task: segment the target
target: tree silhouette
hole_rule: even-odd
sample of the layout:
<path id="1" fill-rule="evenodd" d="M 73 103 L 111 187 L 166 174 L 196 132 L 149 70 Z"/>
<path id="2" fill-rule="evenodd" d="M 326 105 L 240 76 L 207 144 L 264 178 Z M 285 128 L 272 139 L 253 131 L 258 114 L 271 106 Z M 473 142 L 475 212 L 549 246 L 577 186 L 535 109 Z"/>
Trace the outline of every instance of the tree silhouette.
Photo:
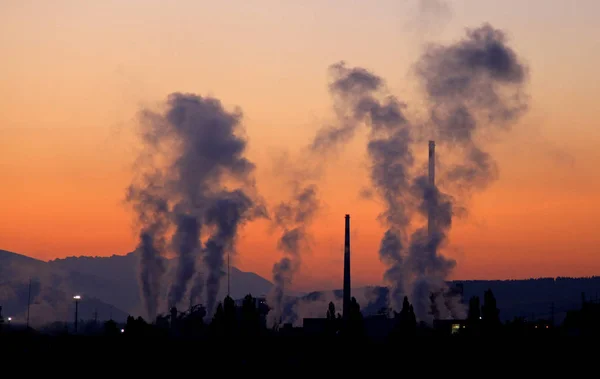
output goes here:
<path id="1" fill-rule="evenodd" d="M 236 326 L 237 322 L 236 309 L 235 301 L 229 295 L 224 298 L 223 307 L 226 326 L 228 329 L 233 330 Z"/>
<path id="2" fill-rule="evenodd" d="M 330 302 L 328 308 L 327 312 L 326 317 L 328 320 L 335 320 L 336 318 L 336 311 L 335 306 L 333 302 Z"/>
<path id="3" fill-rule="evenodd" d="M 330 302 L 326 313 L 326 335 L 335 335 L 340 330 L 341 322 L 341 315 L 336 314 L 335 304 L 332 302 Z"/>
<path id="4" fill-rule="evenodd" d="M 161 330 L 169 330 L 170 328 L 170 315 L 157 315 L 155 322 L 156 327 Z"/>
<path id="5" fill-rule="evenodd" d="M 491 289 L 484 292 L 484 300 L 483 304 L 481 308 L 482 325 L 484 333 L 493 333 L 497 332 L 501 324 L 499 316 L 499 310 L 497 307 L 496 300 Z"/>
<path id="6" fill-rule="evenodd" d="M 236 308 L 234 300 L 230 296 L 226 296 L 223 302 L 219 302 L 211 323 L 211 328 L 213 333 L 220 334 L 234 335 L 237 324 Z"/>
<path id="7" fill-rule="evenodd" d="M 467 326 L 466 330 L 461 329 L 460 332 L 462 334 L 466 334 L 471 336 L 475 336 L 480 335 L 481 327 L 481 311 L 480 300 L 478 296 L 474 296 L 469 299 L 469 305 L 467 317 Z"/>
<path id="8" fill-rule="evenodd" d="M 408 319 L 408 324 L 412 329 L 416 329 L 417 322 L 416 317 L 413 307 L 412 303 L 409 308 Z"/>
<path id="9" fill-rule="evenodd" d="M 360 308 L 360 306 L 357 301 L 353 296 L 350 303 L 349 310 L 348 322 L 346 326 L 346 334 L 355 338 L 357 338 L 364 335 L 364 328 L 363 317 Z"/>
<path id="10" fill-rule="evenodd" d="M 206 309 L 201 305 L 196 305 L 190 308 L 189 312 L 182 314 L 180 318 L 179 322 L 183 336 L 195 337 L 201 336 L 205 329 L 204 318 L 206 315 Z"/>
<path id="11" fill-rule="evenodd" d="M 2 315 L 2 306 L 0 306 L 0 331 L 2 330 L 4 322 L 4 319 Z"/>
<path id="12" fill-rule="evenodd" d="M 257 335 L 260 331 L 260 315 L 258 309 L 256 305 L 256 299 L 249 294 L 244 297 L 242 305 L 241 314 L 241 318 L 242 330 L 244 334 L 249 335 Z"/>
<path id="13" fill-rule="evenodd" d="M 116 322 L 113 320 L 109 320 L 104 323 L 104 334 L 108 336 L 114 336 L 119 334 L 119 331 Z"/>
<path id="14" fill-rule="evenodd" d="M 150 334 L 150 328 L 146 321 L 142 317 L 138 317 L 137 319 L 130 315 L 127 319 L 125 330 L 126 334 L 132 336 L 144 336 Z"/>
<path id="15" fill-rule="evenodd" d="M 223 331 L 225 328 L 225 319 L 224 310 L 222 302 L 219 302 L 216 309 L 214 314 L 210 325 L 212 330 L 219 333 Z"/>
<path id="16" fill-rule="evenodd" d="M 478 296 L 474 296 L 469 299 L 468 319 L 469 321 L 474 323 L 479 322 L 481 314 L 480 309 L 480 300 Z"/>
<path id="17" fill-rule="evenodd" d="M 409 302 L 407 296 L 405 296 L 403 301 L 403 305 L 400 313 L 395 312 L 396 326 L 392 334 L 396 337 L 413 336 L 416 332 L 416 325 L 417 327 L 416 316 L 413 307 Z"/>
<path id="18" fill-rule="evenodd" d="M 348 318 L 352 321 L 358 322 L 362 322 L 363 318 L 362 314 L 360 310 L 360 306 L 357 301 L 354 297 L 352 297 L 349 309 L 350 314 Z"/>
<path id="19" fill-rule="evenodd" d="M 354 297 L 350 301 L 350 305 L 348 308 L 348 316 L 346 320 L 344 320 L 340 317 L 335 319 L 335 324 L 337 327 L 336 331 L 342 328 L 343 335 L 352 338 L 356 338 L 360 337 L 364 335 L 364 329 L 363 316 L 360 310 L 360 306 Z M 334 310 L 332 308 L 332 303 L 330 303 L 330 307 L 330 311 Z M 328 317 L 330 312 L 328 310 Z"/>

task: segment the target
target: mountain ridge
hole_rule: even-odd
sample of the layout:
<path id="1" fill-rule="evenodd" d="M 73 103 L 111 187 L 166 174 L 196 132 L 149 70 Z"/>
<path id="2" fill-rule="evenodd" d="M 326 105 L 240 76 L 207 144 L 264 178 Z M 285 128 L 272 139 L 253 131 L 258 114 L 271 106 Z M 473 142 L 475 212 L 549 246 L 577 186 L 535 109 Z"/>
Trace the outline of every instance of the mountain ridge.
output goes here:
<path id="1" fill-rule="evenodd" d="M 68 309 L 72 304 L 72 296 L 76 293 L 82 295 L 84 299 L 95 299 L 125 314 L 144 315 L 139 292 L 137 255 L 133 252 L 122 255 L 116 254 L 107 257 L 97 256 L 73 256 L 45 261 L 0 249 L 0 305 L 5 305 L 5 311 L 15 314 L 26 306 L 28 277 L 36 278 L 35 292 L 45 306 L 45 312 L 55 306 L 58 319 L 68 318 Z M 463 284 L 463 302 L 467 304 L 470 297 L 475 296 L 482 298 L 484 290 L 491 289 L 496 296 L 502 319 L 506 321 L 516 317 L 547 317 L 552 309 L 556 310 L 554 316 L 559 320 L 568 310 L 580 306 L 582 293 L 593 296 L 600 292 L 600 277 L 596 276 L 580 278 L 560 277 L 494 280 L 462 280 L 448 281 L 449 285 Z M 322 317 L 330 300 L 341 307 L 341 289 L 325 291 L 313 291 L 293 296 L 299 317 Z M 265 296 L 273 286 L 270 281 L 253 272 L 246 272 L 231 266 L 231 296 L 238 300 L 249 293 L 256 297 Z M 387 306 L 387 287 L 374 285 L 351 288 L 365 314 L 374 314 Z M 164 258 L 168 265 L 165 281 L 169 283 L 177 263 L 176 258 Z M 227 279 L 223 276 L 218 300 L 226 296 Z M 165 304 L 161 308 L 165 313 L 167 309 Z M 48 288 L 42 290 L 42 282 Z M 168 284 L 162 291 L 166 293 Z"/>
<path id="2" fill-rule="evenodd" d="M 74 256 L 44 261 L 5 250 L 0 250 L 0 305 L 4 306 L 4 313 L 15 315 L 22 313 L 27 306 L 28 284 L 31 277 L 33 285 L 32 296 L 37 303 L 35 308 L 39 308 L 50 318 L 61 320 L 68 318 L 68 309 L 75 294 L 82 295 L 81 306 L 88 299 L 96 299 L 107 306 L 101 305 L 103 315 L 110 313 L 103 308 L 114 308 L 115 312 L 145 317 L 145 313 L 141 302 L 138 275 L 138 257 L 134 251 L 123 255 L 114 254 L 108 257 Z M 231 293 L 233 297 L 241 298 L 250 292 L 255 296 L 266 295 L 272 286 L 271 282 L 252 272 L 245 272 L 231 266 Z M 162 292 L 166 292 L 168 285 L 176 267 L 177 260 L 173 258 L 165 258 L 167 269 Z M 222 277 L 218 299 L 224 298 L 227 290 L 227 277 Z M 165 313 L 168 308 L 164 305 Z"/>

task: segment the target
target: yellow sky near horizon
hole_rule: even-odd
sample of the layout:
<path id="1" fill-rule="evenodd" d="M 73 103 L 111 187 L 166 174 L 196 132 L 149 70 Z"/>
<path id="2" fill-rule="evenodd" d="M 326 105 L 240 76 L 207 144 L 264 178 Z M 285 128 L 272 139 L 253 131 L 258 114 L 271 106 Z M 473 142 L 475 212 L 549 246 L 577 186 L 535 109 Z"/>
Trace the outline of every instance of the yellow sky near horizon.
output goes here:
<path id="1" fill-rule="evenodd" d="M 509 43 L 530 66 L 530 110 L 524 118 L 490 148 L 500 167 L 500 178 L 488 190 L 473 197 L 468 218 L 455 222 L 446 254 L 457 259 L 456 278 L 521 278 L 541 276 L 574 276 L 600 274 L 600 237 L 594 220 L 600 209 L 598 165 L 600 161 L 600 143 L 597 69 L 600 65 L 600 29 L 594 17 L 600 10 L 600 3 L 591 0 L 513 1 L 472 0 L 452 1 L 452 15 L 416 15 L 413 1 L 241 1 L 227 0 L 223 2 L 138 0 L 91 2 L 61 0 L 51 1 L 1 1 L 0 7 L 0 248 L 44 259 L 77 255 L 110 255 L 131 252 L 136 246 L 132 212 L 122 203 L 136 152 L 133 130 L 136 111 L 162 102 L 170 92 L 191 92 L 219 97 L 228 109 L 241 106 L 249 142 L 248 157 L 257 164 L 257 182 L 262 194 L 271 200 L 280 196 L 280 180 L 273 175 L 273 159 L 283 150 L 297 151 L 307 144 L 317 129 L 333 116 L 327 88 L 327 66 L 340 60 L 369 69 L 386 79 L 391 92 L 409 103 L 409 110 L 418 110 L 420 98 L 409 70 L 426 41 L 452 41 L 464 35 L 464 29 L 488 22 L 508 33 Z M 326 207 L 313 227 L 313 251 L 307 253 L 296 288 L 338 287 L 342 276 L 343 214 L 352 214 L 353 276 L 357 284 L 381 283 L 384 268 L 376 253 L 383 228 L 375 220 L 382 208 L 377 202 L 358 199 L 359 190 L 368 183 L 364 139 L 356 138 L 329 166 L 320 186 Z M 276 235 L 269 235 L 265 223 L 257 222 L 242 229 L 235 265 L 270 279 L 271 266 L 281 256 L 276 250 Z"/>

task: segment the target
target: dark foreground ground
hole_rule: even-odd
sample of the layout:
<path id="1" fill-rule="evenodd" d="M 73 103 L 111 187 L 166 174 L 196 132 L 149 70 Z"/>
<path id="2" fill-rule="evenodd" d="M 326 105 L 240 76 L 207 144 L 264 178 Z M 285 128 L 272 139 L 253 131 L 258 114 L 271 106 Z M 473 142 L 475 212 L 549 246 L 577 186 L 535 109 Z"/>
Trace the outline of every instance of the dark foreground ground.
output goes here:
<path id="1" fill-rule="evenodd" d="M 579 372 L 595 371 L 598 349 L 598 339 L 568 337 L 520 338 L 460 338 L 442 337 L 406 338 L 393 341 L 347 340 L 335 338 L 281 337 L 261 337 L 240 339 L 220 338 L 196 340 L 161 337 L 129 338 L 122 336 L 109 337 L 0 335 L 0 360 L 5 368 L 13 366 L 23 368 L 23 362 L 51 362 L 44 366 L 47 374 L 54 375 L 71 367 L 82 367 L 81 376 L 96 376 L 95 371 L 115 371 L 115 375 L 124 370 L 136 369 L 138 374 L 149 373 L 153 376 L 169 376 L 163 369 L 187 372 L 192 376 L 205 376 L 197 374 L 204 368 L 223 370 L 223 377 L 240 370 L 253 377 L 263 372 L 295 377 L 298 372 L 311 372 L 319 378 L 322 370 L 347 370 L 356 376 L 378 371 L 399 376 L 430 376 L 437 372 L 448 376 L 505 377 L 538 376 L 542 373 L 572 376 Z M 32 369 L 40 368 L 33 364 Z"/>

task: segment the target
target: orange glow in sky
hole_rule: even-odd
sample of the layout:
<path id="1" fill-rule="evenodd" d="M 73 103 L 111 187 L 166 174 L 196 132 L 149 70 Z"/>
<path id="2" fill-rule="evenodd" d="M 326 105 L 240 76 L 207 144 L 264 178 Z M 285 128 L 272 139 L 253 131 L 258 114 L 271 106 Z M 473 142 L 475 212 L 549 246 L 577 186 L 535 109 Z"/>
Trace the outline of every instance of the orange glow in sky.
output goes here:
<path id="1" fill-rule="evenodd" d="M 453 41 L 464 34 L 464 29 L 487 22 L 507 32 L 511 45 L 530 67 L 530 110 L 517 126 L 490 145 L 501 175 L 489 189 L 472 197 L 468 216 L 455 222 L 445 254 L 458 260 L 453 279 L 495 279 L 549 276 L 583 276 L 600 274 L 600 238 L 596 220 L 600 211 L 600 141 L 597 72 L 600 62 L 600 31 L 595 16 L 600 10 L 599 1 L 542 0 L 518 1 L 467 0 L 453 3 L 451 15 L 418 15 L 409 3 L 387 0 L 370 2 L 265 0 L 258 3 L 232 0 L 207 3 L 188 0 L 73 1 L 4 1 L 0 6 L 0 194 L 0 248 L 46 260 L 64 256 L 125 254 L 135 249 L 137 242 L 131 211 L 124 202 L 125 188 L 130 184 L 137 148 L 133 131 L 137 111 L 161 103 L 170 92 L 191 92 L 219 97 L 228 109 L 241 106 L 249 145 L 248 156 L 257 166 L 256 179 L 262 195 L 268 199 L 281 199 L 282 181 L 273 173 L 275 157 L 283 151 L 297 152 L 309 142 L 316 131 L 334 116 L 327 88 L 327 66 L 340 60 L 367 68 L 386 79 L 390 91 L 417 109 L 419 104 L 410 70 L 426 41 Z M 376 219 L 382 208 L 377 201 L 360 199 L 359 192 L 368 182 L 365 142 L 360 136 L 330 161 L 320 186 L 325 207 L 312 227 L 312 250 L 304 255 L 302 271 L 295 284 L 297 289 L 340 288 L 342 279 L 344 213 L 351 214 L 354 285 L 382 283 L 383 266 L 376 254 L 383 229 Z M 235 265 L 271 280 L 271 267 L 281 256 L 276 249 L 277 234 L 270 234 L 266 222 L 254 222 L 241 231 Z"/>

